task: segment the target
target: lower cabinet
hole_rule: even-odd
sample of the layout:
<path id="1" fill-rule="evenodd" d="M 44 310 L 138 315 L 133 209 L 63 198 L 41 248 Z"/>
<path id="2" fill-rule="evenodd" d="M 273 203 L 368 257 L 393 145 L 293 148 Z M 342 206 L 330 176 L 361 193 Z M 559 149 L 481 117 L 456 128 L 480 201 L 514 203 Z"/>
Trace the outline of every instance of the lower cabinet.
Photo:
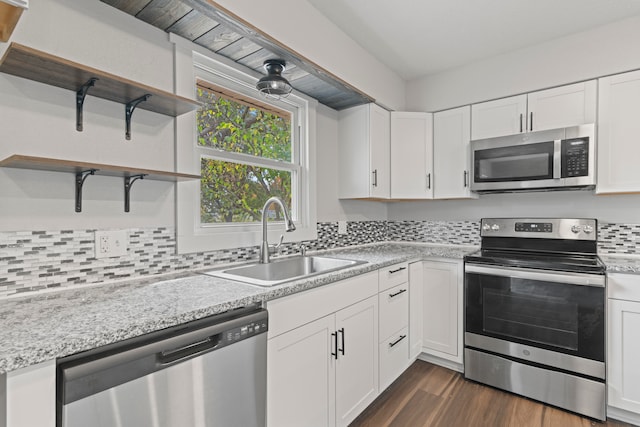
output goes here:
<path id="1" fill-rule="evenodd" d="M 629 274 L 608 274 L 608 325 L 607 382 L 608 404 L 611 407 L 634 413 L 635 417 L 625 420 L 637 424 L 640 420 L 640 363 L 640 342 L 637 337 L 640 330 L 640 276 Z M 609 410 L 609 415 L 615 418 L 624 419 L 620 415 Z"/>
<path id="2" fill-rule="evenodd" d="M 55 359 L 13 371 L 0 375 L 0 384 L 3 388 L 0 392 L 0 398 L 5 401 L 0 403 L 0 426 L 19 427 L 54 427 L 56 423 L 56 366 Z"/>
<path id="3" fill-rule="evenodd" d="M 409 361 L 409 334 L 408 330 L 409 324 L 409 267 L 407 263 L 401 263 L 380 270 L 379 281 L 379 287 L 380 291 L 378 295 L 379 303 L 379 388 L 381 392 L 385 389 L 407 369 Z"/>
<path id="4" fill-rule="evenodd" d="M 270 302 L 266 304 L 275 323 L 275 335 L 268 340 L 267 423 L 270 427 L 305 426 L 346 426 L 362 412 L 378 395 L 378 304 L 377 274 L 367 275 Z M 341 300 L 348 305 L 307 323 L 305 317 L 314 316 L 314 307 L 340 305 Z M 296 327 L 280 334 L 287 319 L 299 322 Z M 366 298 L 352 302 L 364 295 L 357 288 L 370 295 Z"/>
<path id="5" fill-rule="evenodd" d="M 422 351 L 426 354 L 462 365 L 463 323 L 462 317 L 463 307 L 463 267 L 461 261 L 446 262 L 442 261 L 429 261 L 423 263 L 422 316 Z"/>

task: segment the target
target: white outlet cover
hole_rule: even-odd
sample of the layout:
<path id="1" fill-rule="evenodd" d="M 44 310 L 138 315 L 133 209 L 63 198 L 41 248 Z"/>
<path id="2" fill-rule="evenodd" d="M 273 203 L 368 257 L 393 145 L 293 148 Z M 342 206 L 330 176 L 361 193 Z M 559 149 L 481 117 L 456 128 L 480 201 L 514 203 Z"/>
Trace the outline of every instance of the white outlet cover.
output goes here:
<path id="1" fill-rule="evenodd" d="M 338 221 L 338 234 L 347 234 L 347 221 Z"/>
<path id="2" fill-rule="evenodd" d="M 95 232 L 95 258 L 106 258 L 127 255 L 128 239 L 128 234 L 126 230 L 104 230 Z"/>

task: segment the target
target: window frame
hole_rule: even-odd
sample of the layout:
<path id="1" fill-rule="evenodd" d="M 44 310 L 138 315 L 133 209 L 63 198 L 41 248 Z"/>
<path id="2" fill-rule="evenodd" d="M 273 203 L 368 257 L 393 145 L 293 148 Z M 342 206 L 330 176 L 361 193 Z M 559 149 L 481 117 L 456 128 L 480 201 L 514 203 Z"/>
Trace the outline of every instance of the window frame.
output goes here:
<path id="1" fill-rule="evenodd" d="M 315 168 L 316 100 L 294 91 L 287 98 L 277 101 L 261 99 L 254 86 L 261 75 L 251 70 L 241 70 L 237 64 L 171 33 L 170 40 L 174 43 L 175 63 L 175 85 L 177 94 L 195 99 L 197 79 L 204 80 L 229 91 L 254 99 L 261 104 L 273 104 L 275 108 L 292 112 L 291 127 L 295 145 L 292 149 L 294 163 L 290 163 L 264 158 L 265 163 L 282 169 L 282 165 L 295 165 L 299 179 L 292 179 L 292 209 L 296 228 L 295 232 L 285 233 L 282 222 L 268 223 L 268 240 L 274 244 L 282 233 L 286 242 L 317 239 L 316 215 Z M 261 223 L 248 223 L 200 224 L 200 180 L 178 182 L 176 186 L 176 232 L 178 253 L 189 253 L 260 245 L 262 238 Z M 196 111 L 176 117 L 176 170 L 199 174 L 202 154 L 221 160 L 239 160 L 245 162 L 250 156 L 240 153 L 231 153 L 200 146 L 196 142 Z M 211 156 L 214 151 L 219 155 Z"/>

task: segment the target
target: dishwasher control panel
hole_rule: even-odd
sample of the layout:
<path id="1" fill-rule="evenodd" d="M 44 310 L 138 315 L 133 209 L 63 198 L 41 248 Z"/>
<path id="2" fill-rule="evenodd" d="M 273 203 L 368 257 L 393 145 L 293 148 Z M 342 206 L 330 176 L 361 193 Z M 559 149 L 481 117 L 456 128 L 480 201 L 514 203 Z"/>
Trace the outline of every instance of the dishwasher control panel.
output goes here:
<path id="1" fill-rule="evenodd" d="M 221 338 L 221 345 L 228 345 L 268 331 L 268 319 L 266 318 L 260 320 L 248 322 L 232 329 L 226 330 Z"/>

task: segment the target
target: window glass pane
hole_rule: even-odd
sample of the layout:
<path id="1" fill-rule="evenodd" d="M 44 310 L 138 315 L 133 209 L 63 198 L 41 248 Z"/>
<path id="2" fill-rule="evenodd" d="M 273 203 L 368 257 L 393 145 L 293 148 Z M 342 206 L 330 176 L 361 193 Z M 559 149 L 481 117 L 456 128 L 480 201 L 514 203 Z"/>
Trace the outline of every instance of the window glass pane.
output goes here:
<path id="1" fill-rule="evenodd" d="M 198 100 L 204 104 L 198 111 L 197 116 L 198 145 L 222 150 L 230 152 L 242 153 L 260 157 L 291 162 L 292 158 L 291 113 L 247 99 L 237 96 L 198 84 L 197 90 Z"/>
<path id="2" fill-rule="evenodd" d="M 292 172 L 256 166 L 206 158 L 201 158 L 201 224 L 260 222 L 263 205 L 270 196 L 278 196 L 284 201 L 290 211 L 291 204 Z M 278 221 L 284 220 L 281 211 L 272 204 L 272 210 L 268 212 L 268 219 Z"/>

